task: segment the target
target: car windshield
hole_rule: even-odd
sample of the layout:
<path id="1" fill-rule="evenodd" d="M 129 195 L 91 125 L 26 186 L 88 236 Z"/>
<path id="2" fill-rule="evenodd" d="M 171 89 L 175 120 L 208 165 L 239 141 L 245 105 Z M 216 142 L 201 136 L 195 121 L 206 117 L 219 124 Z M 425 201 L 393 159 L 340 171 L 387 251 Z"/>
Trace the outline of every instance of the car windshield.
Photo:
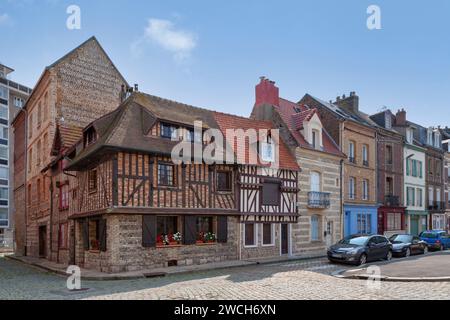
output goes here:
<path id="1" fill-rule="evenodd" d="M 438 233 L 427 232 L 423 232 L 421 235 L 421 237 L 426 238 L 438 238 Z"/>
<path id="2" fill-rule="evenodd" d="M 339 241 L 339 244 L 345 244 L 356 245 L 360 246 L 365 245 L 367 241 L 370 238 L 367 236 L 349 236 Z"/>
<path id="3" fill-rule="evenodd" d="M 394 235 L 389 239 L 392 243 L 396 244 L 401 243 L 410 243 L 412 241 L 412 237 L 408 235 Z"/>

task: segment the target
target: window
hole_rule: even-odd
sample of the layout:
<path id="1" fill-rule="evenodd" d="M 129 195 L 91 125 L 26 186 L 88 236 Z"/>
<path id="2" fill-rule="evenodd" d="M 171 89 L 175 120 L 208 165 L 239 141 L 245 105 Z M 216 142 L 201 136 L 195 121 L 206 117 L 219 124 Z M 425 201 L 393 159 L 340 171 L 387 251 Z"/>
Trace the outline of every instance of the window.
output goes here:
<path id="1" fill-rule="evenodd" d="M 391 177 L 386 177 L 385 190 L 386 195 L 390 195 L 389 196 L 393 195 L 393 178 Z"/>
<path id="2" fill-rule="evenodd" d="M 440 202 L 441 200 L 441 191 L 438 187 L 436 190 L 436 201 Z"/>
<path id="3" fill-rule="evenodd" d="M 8 100 L 8 91 L 6 87 L 2 86 L 0 86 L 0 98 L 7 100 Z"/>
<path id="4" fill-rule="evenodd" d="M 392 128 L 392 119 L 390 114 L 388 113 L 386 113 L 385 116 L 385 128 L 390 129 Z"/>
<path id="5" fill-rule="evenodd" d="M 407 195 L 407 206 L 415 206 L 415 188 L 411 187 L 407 187 L 406 191 Z"/>
<path id="6" fill-rule="evenodd" d="M 256 246 L 256 224 L 252 223 L 249 223 L 244 225 L 244 231 L 245 235 L 244 236 L 245 242 L 245 246 L 247 247 Z"/>
<path id="7" fill-rule="evenodd" d="M 442 168 L 442 164 L 440 160 L 436 160 L 436 174 L 439 179 L 441 176 Z"/>
<path id="8" fill-rule="evenodd" d="M 263 183 L 262 190 L 262 205 L 277 206 L 279 205 L 280 201 L 280 181 L 274 180 L 270 181 L 268 181 Z"/>
<path id="9" fill-rule="evenodd" d="M 274 244 L 274 225 L 269 223 L 266 223 L 262 225 L 263 236 L 262 234 L 263 240 L 263 245 L 266 246 L 273 246 Z"/>
<path id="10" fill-rule="evenodd" d="M 231 183 L 232 178 L 232 176 L 231 178 L 232 172 L 230 171 L 218 171 L 217 174 L 217 190 L 220 191 L 232 191 L 232 181 Z"/>
<path id="11" fill-rule="evenodd" d="M 317 130 L 312 130 L 312 145 L 314 149 L 320 149 L 320 132 Z"/>
<path id="12" fill-rule="evenodd" d="M 68 223 L 61 223 L 59 227 L 59 245 L 60 249 L 67 249 L 68 247 Z"/>
<path id="13" fill-rule="evenodd" d="M 95 129 L 92 127 L 88 129 L 87 130 L 85 134 L 85 147 L 86 147 L 94 143 L 97 139 L 97 135 Z"/>
<path id="14" fill-rule="evenodd" d="M 90 193 L 96 192 L 97 190 L 97 170 L 95 169 L 88 172 L 88 189 Z"/>
<path id="15" fill-rule="evenodd" d="M 8 209 L 6 208 L 0 208 L 0 227 L 8 227 L 9 225 Z"/>
<path id="16" fill-rule="evenodd" d="M 0 199 L 7 200 L 9 199 L 9 189 L 4 187 L 1 187 L 0 190 Z"/>
<path id="17" fill-rule="evenodd" d="M 429 193 L 428 197 L 429 201 L 429 206 L 432 206 L 433 205 L 434 197 L 434 191 L 432 187 L 429 188 Z"/>
<path id="18" fill-rule="evenodd" d="M 433 144 L 433 133 L 432 128 L 429 128 L 427 131 L 427 144 L 432 146 Z"/>
<path id="19" fill-rule="evenodd" d="M 44 111 L 43 113 L 44 121 L 48 120 L 49 112 L 48 113 L 49 103 L 48 96 L 48 92 L 45 93 L 44 102 Z"/>
<path id="20" fill-rule="evenodd" d="M 417 197 L 416 206 L 421 207 L 423 206 L 423 190 L 419 188 L 416 189 L 417 193 Z"/>
<path id="21" fill-rule="evenodd" d="M 8 148 L 3 146 L 0 146 L 0 158 L 4 159 L 8 159 Z"/>
<path id="22" fill-rule="evenodd" d="M 202 132 L 198 132 L 193 130 L 187 130 L 186 139 L 186 141 L 190 142 L 201 143 L 202 141 Z"/>
<path id="23" fill-rule="evenodd" d="M 36 165 L 39 166 L 41 162 L 41 141 L 39 140 L 37 144 L 37 152 Z"/>
<path id="24" fill-rule="evenodd" d="M 349 179 L 348 191 L 349 193 L 349 199 L 354 200 L 356 195 L 355 192 L 355 178 L 351 177 Z"/>
<path id="25" fill-rule="evenodd" d="M 0 179 L 3 180 L 8 180 L 9 178 L 9 169 L 4 167 L 0 167 Z"/>
<path id="26" fill-rule="evenodd" d="M 164 186 L 174 186 L 174 166 L 169 164 L 158 164 L 158 184 Z"/>
<path id="27" fill-rule="evenodd" d="M 391 231 L 402 230 L 402 217 L 401 213 L 387 213 L 387 230 L 385 231 Z"/>
<path id="28" fill-rule="evenodd" d="M 67 184 L 63 184 L 65 185 L 60 185 L 59 190 L 59 199 L 60 201 L 59 206 L 60 210 L 67 210 L 69 207 L 69 185 Z"/>
<path id="29" fill-rule="evenodd" d="M 440 133 L 436 131 L 434 134 L 434 145 L 436 148 L 440 148 L 441 146 L 441 142 Z"/>
<path id="30" fill-rule="evenodd" d="M 433 170 L 432 159 L 429 159 L 428 162 L 428 173 L 431 175 L 433 175 Z"/>
<path id="31" fill-rule="evenodd" d="M 362 188 L 363 194 L 362 199 L 364 200 L 368 200 L 369 198 L 369 193 L 368 186 L 369 184 L 368 180 L 364 179 L 363 178 L 362 184 Z"/>
<path id="32" fill-rule="evenodd" d="M 393 155 L 392 146 L 388 145 L 386 147 L 386 162 L 389 166 L 390 165 L 393 163 Z"/>
<path id="33" fill-rule="evenodd" d="M 355 143 L 353 141 L 349 141 L 349 148 L 348 152 L 349 160 L 350 162 L 355 163 Z"/>
<path id="34" fill-rule="evenodd" d="M 368 166 L 369 165 L 368 158 L 368 147 L 367 145 L 363 145 L 362 148 L 362 154 L 363 164 L 364 166 Z"/>
<path id="35" fill-rule="evenodd" d="M 43 143 L 43 152 L 42 161 L 45 162 L 45 160 L 48 155 L 47 149 L 48 147 L 48 134 L 46 133 L 44 134 Z"/>
<path id="36" fill-rule="evenodd" d="M 319 241 L 319 216 L 315 215 L 314 214 L 311 218 L 311 241 Z"/>
<path id="37" fill-rule="evenodd" d="M 413 130 L 409 128 L 408 130 L 407 128 L 406 135 L 406 139 L 408 143 L 412 144 L 413 142 Z"/>
<path id="38" fill-rule="evenodd" d="M 18 97 L 14 97 L 13 102 L 15 107 L 20 108 L 22 108 L 24 104 L 24 100 L 23 99 Z"/>
<path id="39" fill-rule="evenodd" d="M 36 185 L 37 191 L 37 201 L 40 205 L 41 201 L 41 180 L 39 179 L 37 179 L 37 187 Z"/>
<path id="40" fill-rule="evenodd" d="M 30 184 L 28 185 L 27 196 L 27 203 L 29 207 L 32 203 L 32 185 Z"/>
<path id="41" fill-rule="evenodd" d="M 261 148 L 260 152 L 261 156 L 261 160 L 265 162 L 274 162 L 275 160 L 275 153 L 274 146 L 275 146 L 271 138 L 268 138 L 268 142 L 262 142 L 261 144 Z"/>
<path id="42" fill-rule="evenodd" d="M 176 244 L 180 241 L 173 237 L 178 231 L 178 217 L 174 216 L 157 216 L 157 245 L 167 245 Z"/>
<path id="43" fill-rule="evenodd" d="M 32 165 L 33 159 L 33 151 L 31 147 L 29 151 L 28 162 L 28 171 L 31 172 Z"/>
<path id="44" fill-rule="evenodd" d="M 362 214 L 357 214 L 357 233 L 360 234 L 371 234 L 371 214 L 367 214 L 361 213 Z"/>
<path id="45" fill-rule="evenodd" d="M 2 105 L 0 105 L 0 118 L 5 119 L 7 120 L 8 118 L 8 108 Z"/>
<path id="46" fill-rule="evenodd" d="M 202 242 L 212 242 L 216 241 L 216 236 L 214 230 L 214 221 L 213 217 L 206 217 L 200 216 L 202 217 L 197 217 L 197 241 Z"/>
<path id="47" fill-rule="evenodd" d="M 30 112 L 29 117 L 28 127 L 27 130 L 28 128 L 29 138 L 33 137 L 32 136 L 33 126 L 33 114 L 31 113 Z"/>
<path id="48" fill-rule="evenodd" d="M 89 222 L 89 226 L 90 250 L 99 250 L 100 248 L 100 232 L 99 227 L 100 221 L 98 220 L 90 220 Z"/>
<path id="49" fill-rule="evenodd" d="M 37 112 L 37 124 L 38 128 L 40 127 L 42 120 L 42 106 L 40 102 L 39 101 Z"/>
<path id="50" fill-rule="evenodd" d="M 171 139 L 177 140 L 177 128 L 174 126 L 169 125 L 167 124 L 161 123 L 160 128 L 160 133 L 161 137 Z"/>
<path id="51" fill-rule="evenodd" d="M 321 180 L 320 173 L 316 172 L 311 172 L 311 177 L 310 175 L 311 183 L 311 187 L 310 185 L 311 192 L 321 192 Z"/>

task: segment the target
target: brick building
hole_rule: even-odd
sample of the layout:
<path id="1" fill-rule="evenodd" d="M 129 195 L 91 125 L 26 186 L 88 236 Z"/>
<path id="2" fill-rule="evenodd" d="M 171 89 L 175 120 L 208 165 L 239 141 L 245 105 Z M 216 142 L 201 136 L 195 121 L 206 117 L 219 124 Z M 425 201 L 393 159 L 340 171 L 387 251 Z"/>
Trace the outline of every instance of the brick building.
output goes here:
<path id="1" fill-rule="evenodd" d="M 345 156 L 338 147 L 322 124 L 317 110 L 305 105 L 295 103 L 279 97 L 279 91 L 274 82 L 263 77 L 256 87 L 256 100 L 252 114 L 252 118 L 272 121 L 275 127 L 280 128 L 280 136 L 287 145 L 301 167 L 298 181 L 299 183 L 298 205 L 300 217 L 299 222 L 291 226 L 291 236 L 293 247 L 293 255 L 306 255 L 323 254 L 327 247 L 342 238 L 342 220 L 341 181 L 342 163 Z"/>
<path id="2" fill-rule="evenodd" d="M 345 153 L 347 157 L 344 162 L 343 183 L 343 195 L 344 209 L 343 228 L 345 236 L 358 233 L 377 233 L 377 181 L 376 176 L 377 172 L 376 145 L 376 124 L 365 114 L 359 110 L 359 98 L 353 91 L 349 97 L 338 97 L 334 103 L 324 101 L 307 94 L 301 99 L 300 103 L 317 109 L 324 127 L 330 134 L 339 147 L 341 152 Z"/>
<path id="3" fill-rule="evenodd" d="M 16 146 L 25 145 L 25 151 L 20 148 L 15 152 L 15 163 L 18 168 L 15 174 L 19 184 L 24 181 L 25 188 L 16 192 L 15 197 L 16 209 L 15 216 L 25 222 L 16 228 L 17 236 L 21 240 L 17 250 L 31 256 L 58 260 L 61 253 L 68 260 L 69 254 L 60 252 L 70 228 L 66 220 L 66 207 L 56 204 L 65 203 L 65 190 L 71 186 L 63 187 L 55 183 L 54 175 L 62 174 L 57 170 L 48 171 L 56 155 L 69 147 L 81 137 L 82 128 L 93 120 L 113 110 L 120 101 L 121 88 L 126 82 L 104 51 L 94 36 L 45 69 L 20 114 L 13 120 L 14 131 L 21 134 L 16 140 Z M 68 181 L 71 177 L 66 177 L 63 181 Z M 55 146 L 54 141 L 59 142 Z M 19 141 L 20 137 L 25 140 Z"/>
<path id="4" fill-rule="evenodd" d="M 444 198 L 446 209 L 446 230 L 450 232 L 450 129 L 447 127 L 440 129 L 442 137 L 442 143 L 445 154 L 444 165 Z"/>
<path id="5" fill-rule="evenodd" d="M 403 198 L 404 186 L 403 157 L 404 155 L 403 150 L 404 140 L 403 136 L 394 130 L 395 121 L 395 117 L 390 110 L 385 110 L 370 117 L 377 125 L 377 180 L 378 185 L 377 200 L 379 205 L 378 212 L 378 233 L 388 236 L 406 232 L 405 209 Z"/>

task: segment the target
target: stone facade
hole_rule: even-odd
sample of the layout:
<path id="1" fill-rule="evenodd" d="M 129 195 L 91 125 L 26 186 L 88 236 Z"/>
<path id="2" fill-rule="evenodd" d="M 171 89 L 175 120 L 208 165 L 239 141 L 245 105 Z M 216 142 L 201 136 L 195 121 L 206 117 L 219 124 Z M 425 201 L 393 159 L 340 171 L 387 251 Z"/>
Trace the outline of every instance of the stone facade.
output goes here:
<path id="1" fill-rule="evenodd" d="M 342 226 L 341 175 L 341 159 L 337 157 L 313 151 L 297 148 L 297 160 L 301 165 L 302 169 L 299 175 L 299 215 L 300 213 L 299 223 L 292 226 L 293 255 L 307 255 L 325 252 L 326 248 L 342 238 Z M 308 194 L 311 189 L 311 176 L 312 172 L 318 173 L 321 180 L 320 183 L 322 192 L 329 193 L 330 206 L 327 208 L 313 208 L 308 206 Z M 317 239 L 312 239 L 311 228 L 311 219 L 312 215 L 318 217 L 319 228 Z"/>
<path id="2" fill-rule="evenodd" d="M 147 248 L 142 245 L 142 215 L 117 214 L 105 216 L 106 220 L 108 238 L 107 239 L 107 248 L 105 252 L 93 250 L 84 251 L 82 247 L 81 223 L 77 223 L 76 230 L 76 241 L 77 245 L 76 263 L 89 269 L 93 269 L 105 272 L 113 273 L 166 267 L 170 265 L 176 265 L 180 266 L 234 260 L 238 260 L 238 217 L 228 217 L 228 238 L 226 243 L 210 243 Z"/>

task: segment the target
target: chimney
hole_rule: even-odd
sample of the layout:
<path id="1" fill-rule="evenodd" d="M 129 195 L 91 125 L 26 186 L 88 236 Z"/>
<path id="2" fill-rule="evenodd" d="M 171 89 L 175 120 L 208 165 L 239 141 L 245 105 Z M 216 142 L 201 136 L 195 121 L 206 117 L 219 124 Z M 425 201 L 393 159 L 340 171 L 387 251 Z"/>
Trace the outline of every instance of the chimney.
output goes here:
<path id="1" fill-rule="evenodd" d="M 406 124 L 406 112 L 402 107 L 402 109 L 397 111 L 396 115 L 395 124 L 398 126 L 405 126 Z"/>
<path id="2" fill-rule="evenodd" d="M 256 86 L 255 90 L 256 94 L 256 99 L 255 106 L 259 106 L 265 104 L 273 105 L 275 106 L 279 106 L 279 88 L 275 86 L 275 82 L 265 78 L 266 77 L 260 77 L 260 83 Z"/>
<path id="3" fill-rule="evenodd" d="M 138 89 L 138 84 L 134 84 L 134 91 L 136 92 L 140 91 Z"/>
<path id="4" fill-rule="evenodd" d="M 356 94 L 356 92 L 352 91 L 351 93 L 350 91 L 350 96 L 346 97 L 345 93 L 342 97 L 337 97 L 336 100 L 335 104 L 347 111 L 349 111 L 353 113 L 357 113 L 359 110 L 359 98 Z"/>

